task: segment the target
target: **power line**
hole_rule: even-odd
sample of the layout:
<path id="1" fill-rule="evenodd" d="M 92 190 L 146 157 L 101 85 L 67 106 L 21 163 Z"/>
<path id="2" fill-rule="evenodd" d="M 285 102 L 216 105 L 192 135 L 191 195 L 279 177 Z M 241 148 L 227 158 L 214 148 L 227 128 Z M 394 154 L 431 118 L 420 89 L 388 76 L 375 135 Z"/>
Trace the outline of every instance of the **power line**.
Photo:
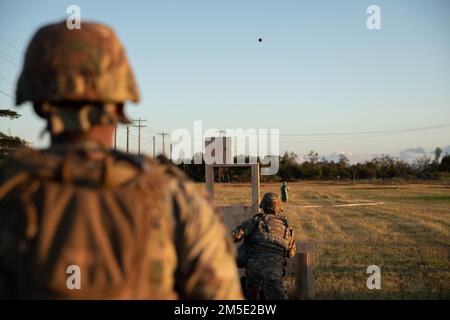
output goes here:
<path id="1" fill-rule="evenodd" d="M 163 131 L 156 128 L 154 129 L 152 129 L 148 127 L 145 129 L 143 130 L 146 131 L 150 133 L 158 134 Z"/>
<path id="2" fill-rule="evenodd" d="M 137 137 L 132 134 L 130 130 L 130 137 L 134 143 L 135 142 L 137 145 L 138 141 Z"/>
<path id="3" fill-rule="evenodd" d="M 19 53 L 23 54 L 22 50 L 20 49 L 12 43 L 4 38 L 5 37 L 0 36 L 0 40 L 7 44 L 8 45 L 12 48 L 19 52 Z"/>
<path id="4" fill-rule="evenodd" d="M 4 91 L 0 89 L 0 93 L 4 94 L 4 95 L 9 97 L 10 98 L 14 100 L 15 98 L 11 95 Z"/>
<path id="5" fill-rule="evenodd" d="M 14 61 L 14 62 L 19 64 L 20 62 L 20 61 L 15 59 L 17 58 L 13 56 L 2 50 L 0 50 L 0 53 L 4 55 L 6 57 L 12 61 Z"/>
<path id="6" fill-rule="evenodd" d="M 289 141 L 284 140 L 280 140 L 281 143 L 306 143 L 325 142 L 342 141 L 346 141 L 363 140 L 373 138 L 386 136 L 391 135 L 388 133 L 386 134 L 382 134 L 367 136 L 352 137 L 342 138 L 328 139 L 308 140 L 287 140 Z"/>
<path id="7" fill-rule="evenodd" d="M 0 58 L 4 60 L 4 61 L 9 63 L 11 65 L 15 67 L 20 67 L 19 64 L 18 64 L 13 61 L 12 61 L 9 59 L 2 56 L 0 56 Z"/>
<path id="8" fill-rule="evenodd" d="M 286 143 L 304 143 L 321 142 L 342 141 L 362 139 L 370 138 L 379 137 L 385 136 L 393 134 L 414 132 L 437 129 L 446 128 L 450 127 L 450 123 L 441 124 L 430 126 L 409 128 L 399 129 L 381 130 L 367 131 L 343 132 L 336 132 L 314 133 L 280 133 L 280 137 L 282 138 L 281 142 Z M 303 140 L 284 140 L 285 137 L 306 136 L 304 137 L 310 136 L 314 137 L 315 136 L 353 136 L 355 135 L 359 135 L 364 137 L 349 137 L 345 138 L 325 139 Z M 152 132 L 160 134 L 157 131 L 150 129 L 146 129 Z M 219 132 L 219 136 L 223 132 Z"/>
<path id="9" fill-rule="evenodd" d="M 11 81 L 1 76 L 0 75 L 0 79 L 1 79 L 6 82 L 13 85 L 15 84 Z"/>
<path id="10" fill-rule="evenodd" d="M 432 126 L 401 129 L 382 130 L 374 131 L 345 132 L 339 132 L 317 133 L 280 133 L 280 136 L 325 136 L 348 135 L 369 135 L 373 134 L 392 133 L 397 133 L 410 132 L 427 130 L 448 127 L 450 127 L 450 123 L 441 124 Z"/>
<path id="11" fill-rule="evenodd" d="M 342 138 L 328 139 L 306 140 L 281 140 L 279 141 L 286 144 L 291 143 L 308 143 L 323 142 L 344 141 L 368 139 L 372 138 L 388 136 L 394 134 L 409 132 L 415 132 L 434 129 L 450 127 L 450 125 L 444 125 L 446 124 L 442 125 L 420 128 L 412 129 L 408 129 L 384 131 L 384 133 L 368 135 L 356 137 L 350 137 Z"/>

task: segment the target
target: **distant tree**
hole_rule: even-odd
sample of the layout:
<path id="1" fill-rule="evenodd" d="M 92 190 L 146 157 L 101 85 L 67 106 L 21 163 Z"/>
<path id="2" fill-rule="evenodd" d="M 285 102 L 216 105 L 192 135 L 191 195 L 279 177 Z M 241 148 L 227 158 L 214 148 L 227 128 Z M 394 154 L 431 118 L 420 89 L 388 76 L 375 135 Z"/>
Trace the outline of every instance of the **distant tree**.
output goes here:
<path id="1" fill-rule="evenodd" d="M 446 154 L 442 159 L 440 165 L 440 171 L 446 172 L 450 172 L 450 155 Z"/>
<path id="2" fill-rule="evenodd" d="M 305 157 L 307 160 L 308 158 L 311 163 L 315 163 L 318 162 L 319 158 L 319 154 L 318 152 L 314 152 L 312 149 L 306 156 L 305 154 Z"/>
<path id="3" fill-rule="evenodd" d="M 300 172 L 300 167 L 297 162 L 297 156 L 295 153 L 291 152 L 292 153 L 285 152 L 283 156 L 281 157 L 279 167 L 279 173 L 278 173 L 282 180 L 285 180 L 290 181 L 288 180 L 303 178 L 303 177 Z"/>
<path id="4" fill-rule="evenodd" d="M 353 178 L 353 173 L 351 169 L 350 168 L 350 161 L 344 154 L 340 154 L 338 163 L 336 164 L 337 168 L 337 175 L 341 178 Z"/>
<path id="5" fill-rule="evenodd" d="M 344 154 L 340 154 L 339 157 L 339 163 L 343 165 L 348 166 L 350 162 L 350 161 Z"/>
<path id="6" fill-rule="evenodd" d="M 396 173 L 395 163 L 396 159 L 388 155 L 383 155 L 382 157 L 373 159 L 372 161 L 374 164 L 377 170 L 377 177 L 382 179 L 391 178 L 395 177 Z"/>
<path id="7" fill-rule="evenodd" d="M 324 180 L 333 180 L 337 178 L 338 173 L 336 164 L 332 161 L 328 162 L 329 161 L 322 161 L 321 164 L 321 179 Z"/>
<path id="8" fill-rule="evenodd" d="M 20 113 L 19 115 L 17 112 L 7 109 L 0 109 L 0 117 L 7 117 L 11 119 L 15 119 L 20 117 Z"/>
<path id="9" fill-rule="evenodd" d="M 0 131 L 0 158 L 5 156 L 9 153 L 14 149 L 28 144 L 27 141 L 15 136 L 10 136 Z M 21 115 L 14 111 L 7 109 L 0 109 L 0 117 L 5 117 L 11 119 L 16 119 L 20 117 L 20 116 Z"/>
<path id="10" fill-rule="evenodd" d="M 409 178 L 413 175 L 413 171 L 410 164 L 404 161 L 397 159 L 395 162 L 395 176 L 398 177 Z"/>
<path id="11" fill-rule="evenodd" d="M 432 176 L 432 170 L 430 170 L 431 164 L 432 164 L 432 160 L 429 156 L 423 155 L 423 156 L 417 159 L 413 162 L 412 166 L 418 178 L 428 178 Z"/>
<path id="12" fill-rule="evenodd" d="M 435 156 L 434 161 L 435 164 L 439 164 L 439 160 L 441 156 L 442 152 L 442 149 L 439 147 L 437 147 L 434 152 Z"/>

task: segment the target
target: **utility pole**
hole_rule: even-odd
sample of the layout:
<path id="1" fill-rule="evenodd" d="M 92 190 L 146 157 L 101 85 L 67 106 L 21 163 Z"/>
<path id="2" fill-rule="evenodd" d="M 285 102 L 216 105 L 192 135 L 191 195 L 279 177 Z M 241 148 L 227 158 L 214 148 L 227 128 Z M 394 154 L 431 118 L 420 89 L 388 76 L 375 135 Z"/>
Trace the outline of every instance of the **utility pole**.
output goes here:
<path id="1" fill-rule="evenodd" d="M 114 150 L 117 150 L 117 124 L 114 131 Z"/>
<path id="2" fill-rule="evenodd" d="M 138 128 L 138 155 L 142 154 L 141 153 L 140 150 L 141 152 L 141 128 L 146 127 L 146 125 L 142 125 L 141 122 L 145 122 L 148 121 L 140 118 L 139 118 L 136 120 L 133 121 L 138 123 L 139 124 L 133 126 Z"/>
<path id="3" fill-rule="evenodd" d="M 126 147 L 126 152 L 128 155 L 129 151 L 129 135 L 130 131 L 129 130 L 129 126 L 127 125 L 127 132 Z"/>
<path id="4" fill-rule="evenodd" d="M 170 150 L 169 159 L 172 160 L 172 144 L 170 144 Z"/>
<path id="5" fill-rule="evenodd" d="M 158 134 L 162 136 L 162 154 L 164 157 L 165 153 L 165 136 L 169 135 L 170 134 L 164 132 L 164 131 L 161 133 Z"/>
<path id="6" fill-rule="evenodd" d="M 155 157 L 155 136 L 153 136 L 153 157 Z"/>
<path id="7" fill-rule="evenodd" d="M 223 167 L 219 166 L 218 171 L 218 183 L 222 182 L 221 181 L 221 177 L 223 173 L 222 172 L 222 168 Z M 223 134 L 227 133 L 226 132 L 225 130 L 219 130 L 219 136 L 221 139 L 222 135 Z M 222 150 L 225 150 L 226 149 L 226 145 L 225 147 L 224 145 Z M 223 158 L 226 158 L 226 155 L 223 155 Z M 224 141 L 222 139 L 222 145 Z"/>

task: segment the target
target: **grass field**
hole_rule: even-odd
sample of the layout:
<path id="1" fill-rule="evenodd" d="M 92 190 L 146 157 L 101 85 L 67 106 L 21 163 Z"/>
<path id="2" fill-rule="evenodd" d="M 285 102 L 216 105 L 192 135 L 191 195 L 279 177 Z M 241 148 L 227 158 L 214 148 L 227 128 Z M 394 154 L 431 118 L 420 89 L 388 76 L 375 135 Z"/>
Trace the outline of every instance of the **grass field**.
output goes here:
<path id="1" fill-rule="evenodd" d="M 413 184 L 399 186 L 358 184 L 354 185 L 340 185 L 320 183 L 291 183 L 288 202 L 285 212 L 299 240 L 313 241 L 315 249 L 315 283 L 316 299 L 431 299 L 450 299 L 450 186 Z M 248 204 L 250 197 L 250 185 L 236 185 L 216 184 L 216 204 Z M 373 263 L 381 268 L 381 290 L 369 290 L 366 286 L 367 277 L 366 268 Z M 336 204 L 363 203 L 366 202 L 383 202 L 378 206 L 329 207 Z M 279 192 L 279 184 L 262 184 L 261 192 Z M 293 207 L 305 205 L 320 205 L 325 207 L 315 208 Z"/>

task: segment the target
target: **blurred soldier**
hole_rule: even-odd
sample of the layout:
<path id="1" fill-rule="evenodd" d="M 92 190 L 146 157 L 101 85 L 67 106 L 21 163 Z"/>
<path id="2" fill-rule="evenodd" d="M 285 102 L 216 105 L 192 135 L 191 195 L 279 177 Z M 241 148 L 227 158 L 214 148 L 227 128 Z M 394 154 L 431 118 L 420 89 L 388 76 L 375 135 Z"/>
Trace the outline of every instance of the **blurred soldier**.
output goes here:
<path id="1" fill-rule="evenodd" d="M 289 189 L 287 185 L 287 183 L 285 180 L 282 184 L 281 189 L 280 187 L 281 194 L 281 198 L 283 202 L 287 202 L 288 200 L 288 193 Z"/>
<path id="2" fill-rule="evenodd" d="M 246 270 L 247 294 L 249 299 L 253 300 L 258 299 L 260 285 L 262 285 L 262 291 L 265 299 L 273 300 L 278 299 L 287 299 L 287 295 L 283 287 L 282 280 L 285 271 L 286 261 L 285 257 L 293 257 L 296 253 L 296 245 L 293 231 L 288 224 L 287 218 L 282 213 L 281 199 L 274 193 L 265 193 L 259 207 L 264 211 L 244 222 L 233 230 L 232 233 L 235 243 L 244 240 L 244 242 L 239 249 L 240 267 L 245 266 Z"/>
<path id="3" fill-rule="evenodd" d="M 122 153 L 111 149 L 113 134 L 118 123 L 130 123 L 124 113 L 124 101 L 139 101 L 139 93 L 122 45 L 112 30 L 104 25 L 84 22 L 80 30 L 68 30 L 63 22 L 42 27 L 31 40 L 17 87 L 17 105 L 27 101 L 32 102 L 36 113 L 47 121 L 47 128 L 51 135 L 51 147 L 45 150 L 22 149 L 14 153 L 0 165 L 0 294 L 7 298 L 160 299 L 241 299 L 242 295 L 235 262 L 235 254 L 231 239 L 227 240 L 225 228 L 213 211 L 206 197 L 173 166 L 164 165 L 155 159 Z"/>

